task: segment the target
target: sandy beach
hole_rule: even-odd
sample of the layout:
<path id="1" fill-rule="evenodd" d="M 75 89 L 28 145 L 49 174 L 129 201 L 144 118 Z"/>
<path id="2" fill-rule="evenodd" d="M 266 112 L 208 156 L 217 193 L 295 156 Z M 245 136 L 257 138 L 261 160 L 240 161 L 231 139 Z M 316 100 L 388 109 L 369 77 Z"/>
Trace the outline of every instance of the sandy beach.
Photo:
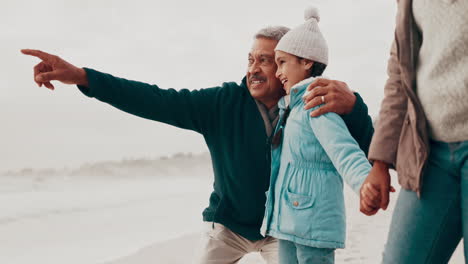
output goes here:
<path id="1" fill-rule="evenodd" d="M 200 247 L 202 223 L 201 213 L 207 203 L 212 183 L 212 173 L 208 155 L 186 156 L 154 161 L 132 161 L 101 163 L 81 167 L 76 170 L 28 170 L 0 174 L 0 263 L 15 264 L 45 263 L 50 264 L 131 264 L 162 263 L 167 264 L 192 263 Z M 347 249 L 337 251 L 336 263 L 379 263 L 396 195 L 392 195 L 392 204 L 388 210 L 372 217 L 366 217 L 358 212 L 358 197 L 346 187 L 348 223 Z M 246 264 L 264 263 L 258 254 L 249 254 L 240 263 Z M 458 247 L 450 264 L 464 264 L 462 248 Z"/>

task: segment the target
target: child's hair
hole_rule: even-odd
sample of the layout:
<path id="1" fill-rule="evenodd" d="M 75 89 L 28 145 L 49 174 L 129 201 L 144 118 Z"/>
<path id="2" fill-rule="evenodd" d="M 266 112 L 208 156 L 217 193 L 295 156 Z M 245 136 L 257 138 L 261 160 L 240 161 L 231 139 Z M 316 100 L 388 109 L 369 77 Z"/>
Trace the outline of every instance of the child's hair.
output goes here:
<path id="1" fill-rule="evenodd" d="M 321 76 L 325 70 L 327 66 L 328 65 L 315 61 L 313 61 L 313 63 L 312 67 L 309 72 L 309 75 L 310 77 L 314 77 Z M 303 60 L 306 58 L 304 58 L 297 56 L 298 60 Z"/>
<path id="2" fill-rule="evenodd" d="M 319 62 L 314 62 L 312 67 L 310 71 L 310 76 L 313 77 L 321 76 L 325 70 L 327 66 L 327 65 L 324 64 Z"/>

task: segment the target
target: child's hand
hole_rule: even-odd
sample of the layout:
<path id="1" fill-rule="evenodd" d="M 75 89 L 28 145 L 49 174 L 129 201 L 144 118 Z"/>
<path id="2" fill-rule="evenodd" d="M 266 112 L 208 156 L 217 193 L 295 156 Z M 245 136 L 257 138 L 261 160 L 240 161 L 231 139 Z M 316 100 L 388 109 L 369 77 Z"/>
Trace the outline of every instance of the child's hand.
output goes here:
<path id="1" fill-rule="evenodd" d="M 390 184 L 390 175 L 388 170 L 388 165 L 383 162 L 379 161 L 375 161 L 373 166 L 368 176 L 364 182 L 361 188 L 360 195 L 360 211 L 368 216 L 376 214 L 380 208 L 381 209 L 386 210 L 389 202 L 389 192 L 395 192 L 395 190 Z"/>
<path id="2" fill-rule="evenodd" d="M 377 213 L 380 208 L 381 202 L 381 194 L 379 190 L 375 186 L 368 182 L 364 184 L 363 185 L 361 189 L 361 197 L 360 201 L 361 211 L 362 212 L 367 215 L 372 215 L 376 213 Z M 390 186 L 390 192 L 395 192 L 394 186 Z"/>
<path id="3" fill-rule="evenodd" d="M 360 197 L 361 212 L 363 208 L 363 210 L 369 213 L 376 213 L 380 208 L 381 200 L 381 196 L 380 191 L 369 182 L 366 182 L 362 187 L 360 193 L 361 193 Z"/>

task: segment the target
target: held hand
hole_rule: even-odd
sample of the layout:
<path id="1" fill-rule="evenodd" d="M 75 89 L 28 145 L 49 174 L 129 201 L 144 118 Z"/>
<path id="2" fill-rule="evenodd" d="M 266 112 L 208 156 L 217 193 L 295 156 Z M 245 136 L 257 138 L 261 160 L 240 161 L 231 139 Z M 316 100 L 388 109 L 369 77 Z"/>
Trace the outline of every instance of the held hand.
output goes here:
<path id="1" fill-rule="evenodd" d="M 330 80 L 323 78 L 318 78 L 308 86 L 307 90 L 311 92 L 303 98 L 306 104 L 305 109 L 307 110 L 319 105 L 324 104 L 323 106 L 315 110 L 311 114 L 312 118 L 329 112 L 333 112 L 339 114 L 349 114 L 353 109 L 356 101 L 356 97 L 352 91 L 348 87 L 346 83 L 335 80 Z"/>
<path id="2" fill-rule="evenodd" d="M 381 199 L 381 195 L 378 189 L 369 182 L 367 182 L 362 185 L 360 192 L 360 211 L 368 215 L 372 215 L 376 213 L 380 208 Z"/>
<path id="3" fill-rule="evenodd" d="M 86 73 L 83 69 L 75 66 L 60 58 L 60 57 L 38 50 L 24 49 L 20 51 L 26 55 L 34 56 L 42 60 L 41 62 L 34 67 L 34 80 L 40 88 L 43 85 L 49 89 L 54 90 L 55 88 L 51 82 L 52 80 L 56 80 L 66 84 L 75 84 L 79 85 L 88 86 L 88 82 L 87 78 Z"/>
<path id="4" fill-rule="evenodd" d="M 389 202 L 389 192 L 395 192 L 395 190 L 390 184 L 390 176 L 388 170 L 388 165 L 380 161 L 376 161 L 369 175 L 362 185 L 360 193 L 360 211 L 365 214 L 370 216 L 375 214 L 381 207 L 384 211 L 387 209 Z"/>

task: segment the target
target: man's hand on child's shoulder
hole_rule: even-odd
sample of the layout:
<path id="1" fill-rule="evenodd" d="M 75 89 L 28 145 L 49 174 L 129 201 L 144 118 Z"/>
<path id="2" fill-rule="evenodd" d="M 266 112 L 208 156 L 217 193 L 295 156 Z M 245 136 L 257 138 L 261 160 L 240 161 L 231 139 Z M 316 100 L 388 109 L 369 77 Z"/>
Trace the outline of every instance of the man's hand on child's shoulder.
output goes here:
<path id="1" fill-rule="evenodd" d="M 324 78 L 317 78 L 306 88 L 310 92 L 303 98 L 306 105 L 303 109 L 307 110 L 320 105 L 323 105 L 310 113 L 313 118 L 329 112 L 333 112 L 342 115 L 351 113 L 354 107 L 356 101 L 356 97 L 353 92 L 349 88 L 346 83 L 336 80 L 331 80 Z"/>

